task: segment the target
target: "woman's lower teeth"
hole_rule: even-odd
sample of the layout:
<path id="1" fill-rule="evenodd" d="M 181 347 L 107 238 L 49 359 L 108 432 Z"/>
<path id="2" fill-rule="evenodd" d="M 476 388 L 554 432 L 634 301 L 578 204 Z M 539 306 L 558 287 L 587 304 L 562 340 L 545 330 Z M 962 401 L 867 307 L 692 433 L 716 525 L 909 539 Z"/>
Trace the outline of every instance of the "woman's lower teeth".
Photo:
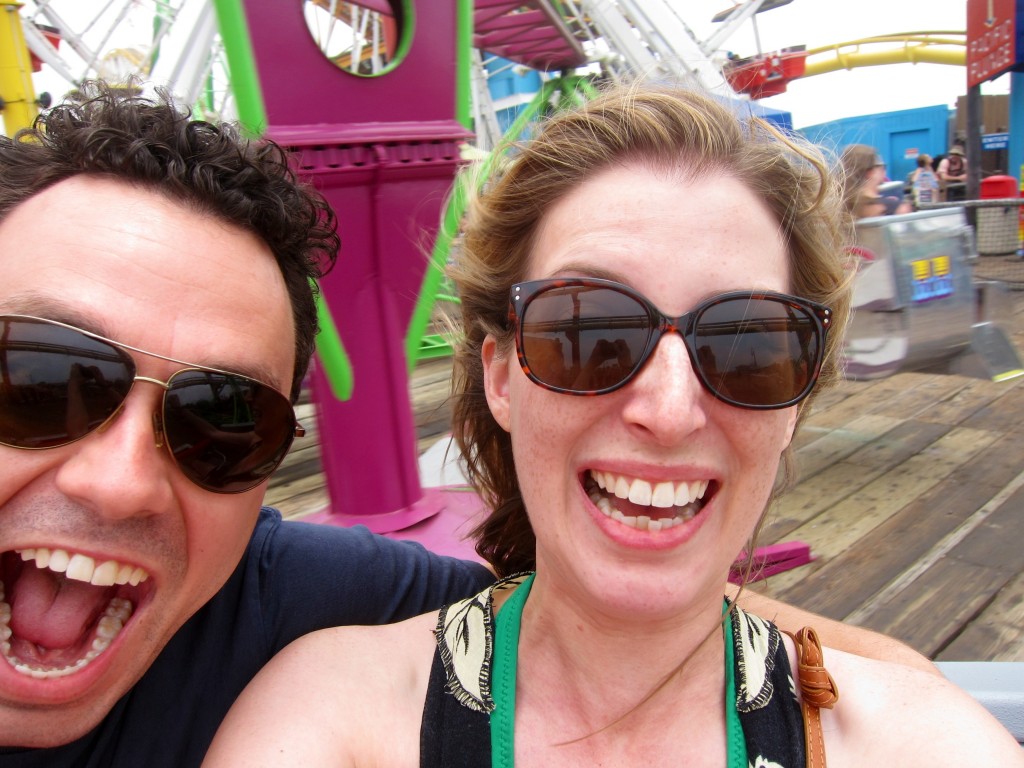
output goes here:
<path id="1" fill-rule="evenodd" d="M 665 530 L 684 523 L 693 518 L 696 513 L 696 505 L 690 503 L 684 507 L 677 507 L 673 516 L 653 519 L 648 516 L 627 516 L 617 509 L 609 498 L 595 489 L 588 494 L 591 500 L 602 513 L 616 521 L 633 528 L 655 532 Z"/>

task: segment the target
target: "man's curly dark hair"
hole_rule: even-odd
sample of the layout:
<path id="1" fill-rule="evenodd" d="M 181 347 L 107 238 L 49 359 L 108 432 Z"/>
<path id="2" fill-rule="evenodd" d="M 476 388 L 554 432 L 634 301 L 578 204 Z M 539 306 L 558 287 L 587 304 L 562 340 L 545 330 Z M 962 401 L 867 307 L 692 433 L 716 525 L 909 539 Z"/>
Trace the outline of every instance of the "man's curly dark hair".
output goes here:
<path id="1" fill-rule="evenodd" d="M 289 165 L 287 152 L 271 141 L 244 139 L 233 124 L 196 121 L 163 91 L 154 100 L 137 95 L 137 88 L 113 87 L 98 81 L 84 84 L 75 97 L 39 115 L 32 128 L 20 131 L 14 138 L 0 137 L 0 221 L 20 203 L 62 180 L 81 174 L 105 177 L 150 189 L 199 213 L 209 214 L 259 237 L 273 252 L 289 292 L 296 333 L 296 353 L 291 398 L 296 400 L 313 351 L 317 325 L 315 280 L 332 267 L 339 247 L 335 214 L 321 195 L 298 179 Z"/>

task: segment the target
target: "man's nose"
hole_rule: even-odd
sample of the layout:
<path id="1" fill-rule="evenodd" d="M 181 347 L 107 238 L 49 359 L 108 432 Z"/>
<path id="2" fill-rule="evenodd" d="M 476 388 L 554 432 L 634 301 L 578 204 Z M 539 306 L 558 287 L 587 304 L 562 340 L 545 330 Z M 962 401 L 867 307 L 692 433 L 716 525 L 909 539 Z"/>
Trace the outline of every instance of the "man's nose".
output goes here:
<path id="1" fill-rule="evenodd" d="M 163 435 L 158 426 L 158 417 L 164 389 L 137 381 L 128 396 L 111 419 L 97 430 L 64 449 L 69 455 L 57 472 L 57 484 L 60 491 L 100 514 L 112 518 L 159 514 L 168 508 L 173 496 L 172 472 L 177 471 L 166 449 L 162 447 Z"/>

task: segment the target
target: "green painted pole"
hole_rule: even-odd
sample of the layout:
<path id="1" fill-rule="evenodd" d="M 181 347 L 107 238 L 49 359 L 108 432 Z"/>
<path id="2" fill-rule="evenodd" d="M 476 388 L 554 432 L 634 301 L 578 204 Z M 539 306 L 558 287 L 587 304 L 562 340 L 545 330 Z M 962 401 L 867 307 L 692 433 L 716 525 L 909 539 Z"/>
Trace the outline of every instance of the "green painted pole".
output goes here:
<path id="1" fill-rule="evenodd" d="M 316 348 L 319 361 L 334 397 L 339 401 L 348 401 L 352 396 L 354 385 L 354 375 L 351 362 L 345 350 L 333 318 L 321 294 L 318 294 L 317 305 L 319 332 L 316 338 Z"/>
<path id="2" fill-rule="evenodd" d="M 443 218 L 437 233 L 416 304 L 411 315 L 405 339 L 405 357 L 410 375 L 421 356 L 421 341 L 431 321 L 434 308 L 443 279 L 452 240 L 457 233 L 466 202 L 465 189 L 457 176 Z M 456 120 L 467 129 L 472 129 L 472 99 L 471 88 L 472 66 L 473 0 L 458 0 L 457 13 L 455 111 Z"/>
<path id="3" fill-rule="evenodd" d="M 472 129 L 472 60 L 474 23 L 473 19 L 474 7 L 474 0 L 458 0 L 457 15 L 456 61 L 455 118 L 465 128 Z"/>
<path id="4" fill-rule="evenodd" d="M 230 72 L 231 85 L 238 111 L 240 125 L 247 136 L 258 137 L 265 133 L 268 123 L 260 86 L 245 15 L 241 0 L 214 0 L 220 34 L 223 42 Z"/>
<path id="5" fill-rule="evenodd" d="M 244 133 L 253 139 L 261 136 L 267 131 L 268 123 L 242 0 L 214 0 L 219 29 L 227 57 L 232 88 L 238 110 L 240 124 Z M 320 363 L 334 396 L 342 402 L 351 398 L 354 385 L 353 370 L 328 306 L 318 296 L 317 309 L 320 330 L 316 339 L 316 348 Z"/>

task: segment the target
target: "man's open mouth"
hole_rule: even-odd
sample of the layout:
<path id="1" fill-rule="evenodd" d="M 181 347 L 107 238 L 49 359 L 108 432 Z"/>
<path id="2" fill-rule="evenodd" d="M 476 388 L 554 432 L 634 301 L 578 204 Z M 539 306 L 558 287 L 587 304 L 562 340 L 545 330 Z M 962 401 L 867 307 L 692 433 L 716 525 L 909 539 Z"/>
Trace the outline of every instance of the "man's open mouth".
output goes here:
<path id="1" fill-rule="evenodd" d="M 39 679 L 63 677 L 80 671 L 105 651 L 126 625 L 148 589 L 142 585 L 150 578 L 144 568 L 114 560 L 98 561 L 91 557 L 63 549 L 36 548 L 8 551 L 0 554 L 0 653 L 16 672 Z"/>
<path id="2" fill-rule="evenodd" d="M 584 477 L 584 486 L 590 499 L 603 514 L 627 526 L 652 532 L 663 531 L 682 524 L 696 516 L 705 504 L 709 481 L 705 480 L 670 482 L 649 482 L 645 480 L 592 469 Z"/>

